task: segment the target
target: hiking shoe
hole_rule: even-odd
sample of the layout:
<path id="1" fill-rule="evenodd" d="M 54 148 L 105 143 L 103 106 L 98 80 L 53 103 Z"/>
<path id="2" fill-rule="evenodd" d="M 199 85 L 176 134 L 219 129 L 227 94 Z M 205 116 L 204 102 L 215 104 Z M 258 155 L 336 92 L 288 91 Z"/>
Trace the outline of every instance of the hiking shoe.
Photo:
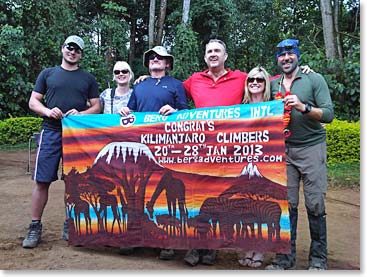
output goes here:
<path id="1" fill-rule="evenodd" d="M 63 226 L 62 239 L 66 241 L 70 240 L 69 239 L 69 230 L 68 221 L 67 218 L 64 222 Z"/>
<path id="2" fill-rule="evenodd" d="M 276 264 L 271 264 L 267 266 L 266 265 L 265 270 L 291 270 L 296 268 L 295 265 L 287 267 L 282 265 Z"/>
<path id="3" fill-rule="evenodd" d="M 309 266 L 308 270 L 327 270 L 327 266 L 325 264 L 317 262 L 318 263 L 314 263 Z"/>
<path id="4" fill-rule="evenodd" d="M 42 228 L 42 224 L 40 223 L 31 223 L 29 226 L 28 232 L 26 237 L 23 241 L 22 246 L 24 248 L 34 248 L 39 244 L 41 240 Z"/>
<path id="5" fill-rule="evenodd" d="M 122 255 L 129 255 L 133 254 L 133 253 L 135 249 L 134 247 L 120 247 L 119 250 L 119 254 Z"/>
<path id="6" fill-rule="evenodd" d="M 199 263 L 200 257 L 198 250 L 192 249 L 194 250 L 189 250 L 186 254 L 184 258 L 184 261 L 191 265 L 191 266 L 195 266 Z"/>
<path id="7" fill-rule="evenodd" d="M 207 265 L 213 265 L 215 262 L 217 251 L 215 250 L 208 250 L 208 252 L 202 256 L 202 258 L 201 263 Z"/>
<path id="8" fill-rule="evenodd" d="M 172 249 L 161 249 L 159 257 L 162 260 L 170 260 L 174 258 L 174 250 Z"/>
<path id="9" fill-rule="evenodd" d="M 326 270 L 326 268 L 317 267 L 311 266 L 307 269 L 309 270 L 312 271 L 310 270 L 315 271 L 322 270 Z"/>

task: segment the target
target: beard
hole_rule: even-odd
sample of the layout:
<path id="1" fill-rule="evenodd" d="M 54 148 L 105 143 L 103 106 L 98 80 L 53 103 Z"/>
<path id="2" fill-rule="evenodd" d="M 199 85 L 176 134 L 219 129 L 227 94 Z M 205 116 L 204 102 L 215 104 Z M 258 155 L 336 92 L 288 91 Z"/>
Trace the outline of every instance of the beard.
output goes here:
<path id="1" fill-rule="evenodd" d="M 281 62 L 278 62 L 278 65 L 285 74 L 289 74 L 293 73 L 296 68 L 297 68 L 299 63 L 298 60 L 290 59 L 288 59 Z M 285 69 L 283 66 L 284 64 L 288 64 L 287 63 L 291 65 L 291 66 Z"/>

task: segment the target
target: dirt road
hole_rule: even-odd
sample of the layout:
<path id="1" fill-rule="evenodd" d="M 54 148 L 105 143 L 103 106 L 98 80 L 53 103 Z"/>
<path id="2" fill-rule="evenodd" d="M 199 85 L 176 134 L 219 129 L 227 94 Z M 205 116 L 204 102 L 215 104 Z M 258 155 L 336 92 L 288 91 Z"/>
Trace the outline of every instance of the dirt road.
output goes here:
<path id="1" fill-rule="evenodd" d="M 248 268 L 240 267 L 237 261 L 237 254 L 231 251 L 219 251 L 216 265 L 210 266 L 199 265 L 193 269 L 184 263 L 183 258 L 185 251 L 179 251 L 173 261 L 162 261 L 157 258 L 159 252 L 155 249 L 149 249 L 141 250 L 130 256 L 120 256 L 116 248 L 89 248 L 68 246 L 66 242 L 61 239 L 61 232 L 65 216 L 63 198 L 64 184 L 61 180 L 56 182 L 51 186 L 49 201 L 43 217 L 43 225 L 44 231 L 41 244 L 36 249 L 22 249 L 21 243 L 26 233 L 26 229 L 30 221 L 31 194 L 33 187 L 30 175 L 26 175 L 28 155 L 28 151 L 0 151 L 0 199 L 1 207 L 0 222 L 1 226 L 0 239 L 0 270 L 33 269 L 56 269 L 107 270 L 111 269 L 128 270 L 150 270 L 154 269 L 171 270 L 210 270 L 214 269 L 231 270 L 248 270 Z M 327 196 L 327 217 L 329 262 L 329 270 L 360 270 L 360 192 L 347 189 L 330 189 Z M 309 233 L 303 201 L 300 206 L 300 216 L 298 230 L 297 251 L 297 269 L 303 270 L 307 268 L 307 260 L 309 245 Z M 273 254 L 266 254 L 264 264 L 260 269 L 270 262 Z"/>

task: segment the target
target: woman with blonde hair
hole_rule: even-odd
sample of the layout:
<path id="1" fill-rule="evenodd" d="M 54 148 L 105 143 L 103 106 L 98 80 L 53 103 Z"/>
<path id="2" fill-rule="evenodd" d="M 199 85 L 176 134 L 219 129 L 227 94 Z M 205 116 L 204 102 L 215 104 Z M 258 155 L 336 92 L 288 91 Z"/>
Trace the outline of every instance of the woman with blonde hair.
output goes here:
<path id="1" fill-rule="evenodd" d="M 262 102 L 271 101 L 270 80 L 270 76 L 266 70 L 263 67 L 259 66 L 252 69 L 248 74 L 247 78 L 245 82 L 245 88 L 244 97 L 242 102 L 245 104 Z M 264 258 L 263 253 L 251 250 L 244 253 L 246 254 L 240 253 L 239 261 L 240 265 L 249 267 L 253 268 L 257 268 L 261 266 L 263 262 Z"/>
<path id="2" fill-rule="evenodd" d="M 117 61 L 114 66 L 113 71 L 113 79 L 118 87 L 114 88 L 109 88 L 103 91 L 100 95 L 100 99 L 104 114 L 119 114 L 122 107 L 126 107 L 131 95 L 132 91 L 130 86 L 134 78 L 134 74 L 130 66 L 127 62 L 123 61 Z"/>
<path id="3" fill-rule="evenodd" d="M 265 102 L 271 100 L 270 79 L 270 75 L 263 67 L 259 66 L 252 69 L 248 74 L 245 84 L 245 88 L 244 97 L 242 102 L 246 104 L 248 103 Z"/>

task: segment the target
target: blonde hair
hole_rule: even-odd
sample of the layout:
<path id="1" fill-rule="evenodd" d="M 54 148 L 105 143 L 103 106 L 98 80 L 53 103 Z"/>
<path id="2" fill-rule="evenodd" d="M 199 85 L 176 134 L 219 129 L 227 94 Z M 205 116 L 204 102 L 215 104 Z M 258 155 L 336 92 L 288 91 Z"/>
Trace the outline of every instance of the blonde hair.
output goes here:
<path id="1" fill-rule="evenodd" d="M 129 84 L 131 84 L 134 78 L 134 74 L 130 66 L 127 62 L 123 61 L 117 61 L 114 66 L 113 69 L 113 71 L 115 70 L 117 66 L 120 66 L 127 69 L 128 70 L 130 74 L 128 75 L 130 75 L 129 80 Z M 115 74 L 113 73 L 113 81 L 115 81 Z"/>
<path id="2" fill-rule="evenodd" d="M 249 93 L 248 84 L 248 78 L 252 78 L 260 73 L 264 79 L 265 81 L 265 85 L 263 93 L 263 102 L 270 101 L 271 97 L 270 84 L 270 75 L 263 67 L 259 66 L 254 68 L 248 73 L 248 75 L 245 84 L 244 95 L 242 103 L 251 103 L 252 101 L 252 97 L 250 91 Z"/>

